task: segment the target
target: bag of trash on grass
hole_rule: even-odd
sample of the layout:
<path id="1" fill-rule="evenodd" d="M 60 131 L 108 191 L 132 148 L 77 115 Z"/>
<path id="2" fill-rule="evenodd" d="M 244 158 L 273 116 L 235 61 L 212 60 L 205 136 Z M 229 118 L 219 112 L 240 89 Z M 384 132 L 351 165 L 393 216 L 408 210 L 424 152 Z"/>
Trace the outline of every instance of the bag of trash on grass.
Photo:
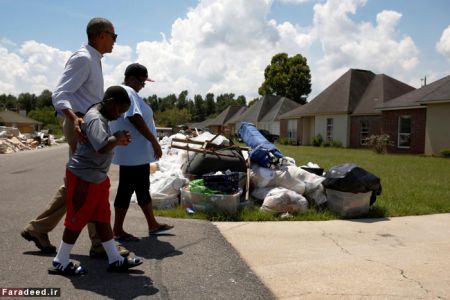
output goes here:
<path id="1" fill-rule="evenodd" d="M 273 188 L 266 196 L 260 210 L 267 211 L 273 213 L 284 213 L 297 214 L 306 212 L 308 207 L 308 203 L 306 199 L 301 195 L 293 191 L 289 190 L 285 188 Z"/>

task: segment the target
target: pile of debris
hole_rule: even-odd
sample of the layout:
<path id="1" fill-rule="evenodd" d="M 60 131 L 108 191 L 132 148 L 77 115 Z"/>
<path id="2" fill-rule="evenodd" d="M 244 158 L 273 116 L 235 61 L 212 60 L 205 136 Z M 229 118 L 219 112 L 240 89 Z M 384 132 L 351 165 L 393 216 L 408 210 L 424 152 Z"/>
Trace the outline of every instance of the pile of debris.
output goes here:
<path id="1" fill-rule="evenodd" d="M 216 210 L 233 213 L 244 207 L 259 205 L 261 210 L 288 217 L 304 213 L 311 207 L 326 208 L 343 217 L 357 217 L 367 214 L 370 205 L 374 204 L 376 196 L 382 192 L 379 178 L 354 164 L 344 164 L 333 167 L 326 172 L 316 164 L 310 162 L 306 165 L 297 166 L 293 158 L 284 156 L 274 145 L 266 140 L 251 123 L 242 123 L 239 132 L 241 137 L 248 147 L 242 147 L 235 145 L 225 137 L 206 132 L 195 135 L 179 133 L 162 139 L 160 143 L 164 154 L 158 162 L 150 164 L 150 189 L 154 208 L 169 208 L 181 205 L 188 213 Z"/>
<path id="2" fill-rule="evenodd" d="M 33 134 L 21 134 L 17 128 L 11 127 L 0 126 L 0 154 L 7 154 L 22 151 L 35 149 L 53 145 L 55 142 L 54 136 L 49 134 L 47 130 L 42 130 L 41 132 L 37 132 Z"/>

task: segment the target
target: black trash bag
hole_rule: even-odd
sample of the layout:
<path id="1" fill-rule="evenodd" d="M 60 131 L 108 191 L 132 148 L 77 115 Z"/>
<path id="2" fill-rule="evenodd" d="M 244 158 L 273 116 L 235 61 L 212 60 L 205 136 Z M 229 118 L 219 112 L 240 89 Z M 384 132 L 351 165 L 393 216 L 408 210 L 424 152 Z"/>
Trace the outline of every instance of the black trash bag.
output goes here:
<path id="1" fill-rule="evenodd" d="M 366 193 L 371 191 L 372 193 L 370 201 L 371 206 L 376 200 L 376 196 L 381 194 L 382 188 L 380 178 L 353 163 L 347 163 L 338 165 L 331 168 L 325 173 L 325 179 L 321 184 L 326 188 L 343 192 L 360 193 Z"/>

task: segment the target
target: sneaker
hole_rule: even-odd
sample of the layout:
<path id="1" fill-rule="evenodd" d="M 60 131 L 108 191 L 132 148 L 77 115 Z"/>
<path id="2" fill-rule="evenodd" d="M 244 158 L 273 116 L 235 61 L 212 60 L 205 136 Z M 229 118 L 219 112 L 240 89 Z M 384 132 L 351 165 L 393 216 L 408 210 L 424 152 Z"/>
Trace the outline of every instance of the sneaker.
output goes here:
<path id="1" fill-rule="evenodd" d="M 48 236 L 49 235 L 45 233 L 41 233 L 33 231 L 26 229 L 25 229 L 21 232 L 21 236 L 28 241 L 32 241 L 35 243 L 36 247 L 40 249 L 43 253 L 53 254 L 56 253 L 56 247 L 50 243 Z"/>
<path id="2" fill-rule="evenodd" d="M 52 267 L 48 268 L 48 273 L 54 275 L 60 275 L 79 276 L 84 275 L 88 272 L 85 268 L 80 265 L 74 264 L 71 261 L 64 269 L 61 263 L 53 261 L 52 263 Z"/>
<path id="3" fill-rule="evenodd" d="M 97 259 L 108 259 L 107 253 L 106 252 L 103 247 L 99 247 L 94 250 L 95 249 L 91 248 L 89 254 L 90 258 Z M 130 251 L 120 244 L 117 244 L 117 249 L 119 253 L 122 257 L 128 257 L 128 256 L 130 253 Z"/>
<path id="4" fill-rule="evenodd" d="M 135 267 L 141 264 L 142 264 L 142 260 L 139 258 L 134 257 L 136 258 L 126 258 L 121 262 L 122 261 L 117 261 L 110 264 L 109 265 L 107 269 L 108 272 L 124 272 L 131 268 Z"/>

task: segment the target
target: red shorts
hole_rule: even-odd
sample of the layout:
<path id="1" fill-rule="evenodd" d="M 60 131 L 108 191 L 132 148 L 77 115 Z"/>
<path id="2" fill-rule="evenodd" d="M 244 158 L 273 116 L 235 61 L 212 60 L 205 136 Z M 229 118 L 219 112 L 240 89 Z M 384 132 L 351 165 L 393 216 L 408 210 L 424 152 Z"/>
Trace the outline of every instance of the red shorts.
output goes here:
<path id="1" fill-rule="evenodd" d="M 74 231 L 81 231 L 88 222 L 93 222 L 110 223 L 111 214 L 109 202 L 109 195 L 110 181 L 108 177 L 102 182 L 98 184 L 85 181 L 76 176 L 67 169 L 66 170 L 66 195 L 67 211 L 64 223 L 65 227 Z"/>

